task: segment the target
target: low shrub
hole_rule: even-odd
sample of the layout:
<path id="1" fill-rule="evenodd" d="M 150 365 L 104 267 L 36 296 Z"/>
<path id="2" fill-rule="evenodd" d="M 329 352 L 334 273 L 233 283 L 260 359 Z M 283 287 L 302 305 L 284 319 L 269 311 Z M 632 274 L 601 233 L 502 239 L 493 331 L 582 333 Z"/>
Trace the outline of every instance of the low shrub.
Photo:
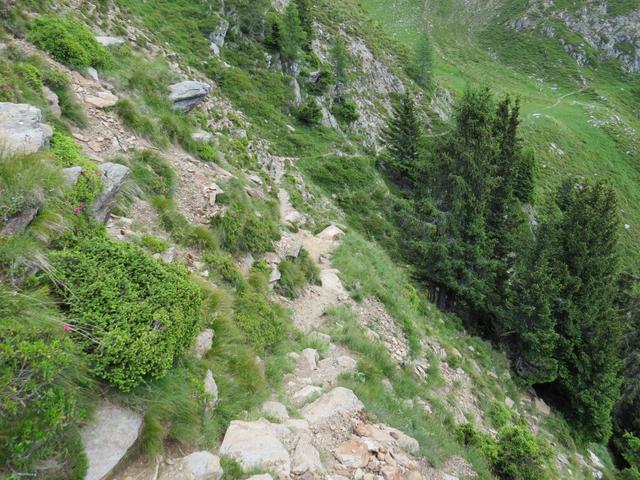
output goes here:
<path id="1" fill-rule="evenodd" d="M 199 328 L 201 314 L 202 294 L 183 267 L 154 259 L 138 247 L 129 243 L 110 240 L 105 234 L 83 237 L 63 250 L 51 253 L 50 260 L 57 275 L 56 290 L 65 303 L 74 332 L 74 338 L 84 349 L 91 360 L 94 373 L 118 388 L 127 391 L 149 377 L 157 379 L 164 376 L 177 358 L 189 348 Z"/>
<path id="2" fill-rule="evenodd" d="M 322 65 L 318 71 L 313 77 L 313 81 L 306 81 L 306 89 L 311 95 L 320 96 L 325 94 L 331 85 L 335 83 L 335 78 L 332 71 L 330 67 L 326 65 Z"/>
<path id="3" fill-rule="evenodd" d="M 456 427 L 456 435 L 459 442 L 463 445 L 477 449 L 483 454 L 497 476 L 502 479 L 509 480 L 523 480 L 538 479 L 542 480 L 548 478 L 546 465 L 551 453 L 549 448 L 541 443 L 525 425 L 505 426 L 499 432 L 497 439 L 478 431 L 470 424 L 464 424 Z"/>
<path id="4" fill-rule="evenodd" d="M 332 109 L 332 113 L 336 118 L 340 122 L 344 124 L 349 125 L 359 119 L 359 115 L 357 106 L 353 100 L 347 99 L 349 100 L 343 100 L 337 101 L 333 104 Z"/>
<path id="5" fill-rule="evenodd" d="M 224 246 L 235 253 L 249 251 L 259 253 L 273 250 L 273 241 L 280 238 L 279 211 L 275 201 L 256 201 L 245 193 L 241 183 L 231 183 L 220 200 L 229 206 L 224 214 L 212 218 L 211 225 L 218 234 Z"/>
<path id="6" fill-rule="evenodd" d="M 102 174 L 98 166 L 81 154 L 80 148 L 72 138 L 56 130 L 51 138 L 51 152 L 58 163 L 63 168 L 68 167 L 81 166 L 82 172 L 66 199 L 77 214 L 91 204 L 101 192 L 103 186 L 102 181 Z"/>
<path id="7" fill-rule="evenodd" d="M 317 103 L 314 98 L 309 98 L 296 112 L 296 116 L 299 121 L 309 126 L 318 126 L 322 119 L 322 111 Z"/>
<path id="8" fill-rule="evenodd" d="M 5 466 L 27 473 L 40 461 L 57 456 L 66 468 L 73 468 L 77 455 L 62 454 L 73 436 L 76 425 L 88 415 L 87 406 L 81 397 L 83 388 L 91 384 L 85 375 L 84 363 L 78 349 L 64 332 L 63 325 L 44 295 L 38 292 L 17 292 L 0 285 L 0 364 L 2 368 L 0 376 L 0 404 L 2 411 L 0 418 L 0 477 Z"/>
<path id="9" fill-rule="evenodd" d="M 545 465 L 551 453 L 548 447 L 544 446 L 526 426 L 505 426 L 499 433 L 497 458 L 494 465 L 494 469 L 499 477 L 510 480 L 544 479 L 548 477 Z"/>
<path id="10" fill-rule="evenodd" d="M 283 306 L 268 300 L 268 277 L 264 272 L 254 271 L 246 285 L 241 286 L 238 290 L 235 305 L 235 313 L 234 318 L 236 323 L 245 336 L 247 340 L 259 350 L 264 351 L 275 345 L 283 339 L 286 333 L 287 311 Z"/>
<path id="11" fill-rule="evenodd" d="M 131 178 L 142 191 L 149 195 L 160 195 L 172 198 L 174 190 L 176 178 L 173 170 L 167 160 L 157 153 L 150 150 L 142 150 L 135 153 L 131 158 L 127 165 L 131 168 Z"/>
<path id="12" fill-rule="evenodd" d="M 43 84 L 40 71 L 34 66 L 28 63 L 20 63 L 16 65 L 15 70 L 32 89 L 38 92 L 41 92 L 43 88 Z"/>
<path id="13" fill-rule="evenodd" d="M 124 125 L 137 133 L 152 141 L 159 146 L 166 146 L 167 142 L 166 138 L 151 119 L 139 111 L 138 107 L 130 99 L 119 99 L 114 108 L 119 117 L 123 121 Z"/>
<path id="14" fill-rule="evenodd" d="M 141 245 L 153 253 L 161 253 L 165 251 L 169 248 L 169 243 L 166 241 L 158 238 L 151 235 L 146 234 L 141 237 L 140 242 Z"/>
<path id="15" fill-rule="evenodd" d="M 192 225 L 177 208 L 171 199 L 161 196 L 152 197 L 152 203 L 160 215 L 160 220 L 161 224 L 176 242 L 183 245 L 205 249 L 214 250 L 219 247 L 218 237 L 210 229 L 203 225 Z"/>
<path id="16" fill-rule="evenodd" d="M 458 442 L 465 446 L 474 448 L 483 454 L 489 464 L 494 465 L 498 458 L 498 453 L 499 447 L 495 440 L 490 436 L 484 433 L 478 431 L 469 423 L 457 426 L 455 431 Z"/>
<path id="17" fill-rule="evenodd" d="M 492 401 L 489 406 L 487 414 L 492 423 L 494 427 L 499 428 L 504 427 L 507 423 L 511 421 L 512 415 L 510 410 L 501 402 L 496 401 Z"/>
<path id="18" fill-rule="evenodd" d="M 203 255 L 203 259 L 215 275 L 219 276 L 222 280 L 233 285 L 239 285 L 243 278 L 239 269 L 230 256 L 222 252 L 217 252 L 215 253 L 207 253 Z"/>
<path id="19" fill-rule="evenodd" d="M 277 289 L 280 294 L 288 298 L 292 299 L 297 297 L 308 283 L 318 284 L 320 280 L 319 275 L 319 270 L 309 255 L 307 251 L 303 249 L 297 258 L 283 260 L 279 266 L 281 277 L 278 283 Z"/>
<path id="20" fill-rule="evenodd" d="M 55 59 L 68 65 L 80 68 L 106 66 L 110 60 L 110 55 L 107 49 L 97 42 L 92 32 L 79 22 L 56 15 L 46 15 L 36 19 L 32 24 L 30 39 L 37 47 L 48 52 Z"/>

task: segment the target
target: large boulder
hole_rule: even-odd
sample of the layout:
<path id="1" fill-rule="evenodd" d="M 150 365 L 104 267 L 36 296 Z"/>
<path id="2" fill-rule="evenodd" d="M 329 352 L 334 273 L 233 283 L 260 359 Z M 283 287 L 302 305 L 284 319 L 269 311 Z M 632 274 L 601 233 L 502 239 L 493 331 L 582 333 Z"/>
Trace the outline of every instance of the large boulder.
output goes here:
<path id="1" fill-rule="evenodd" d="M 0 151 L 7 155 L 18 154 L 28 154 L 36 152 L 48 146 L 53 132 L 49 125 L 42 123 L 42 113 L 40 109 L 31 105 L 25 104 L 17 104 L 5 102 L 0 102 Z"/>
<path id="2" fill-rule="evenodd" d="M 170 93 L 169 98 L 173 103 L 173 108 L 183 112 L 189 112 L 205 99 L 211 91 L 211 86 L 202 82 L 188 80 L 170 86 Z"/>
<path id="3" fill-rule="evenodd" d="M 223 475 L 223 470 L 221 466 L 219 457 L 207 451 L 199 451 L 186 456 L 171 465 L 161 473 L 158 480 L 220 480 Z"/>
<path id="4" fill-rule="evenodd" d="M 130 175 L 130 169 L 123 165 L 108 162 L 98 165 L 102 172 L 103 190 L 93 203 L 92 208 L 93 214 L 97 221 L 106 223 L 109 218 L 118 194 L 123 184 Z"/>
<path id="5" fill-rule="evenodd" d="M 84 480 L 101 480 L 107 477 L 122 460 L 136 441 L 140 432 L 143 421 L 142 415 L 129 409 L 107 402 L 102 402 L 97 407 L 93 421 L 82 428 L 81 433 L 82 442 L 87 456 L 88 469 Z"/>
<path id="6" fill-rule="evenodd" d="M 312 403 L 306 406 L 302 411 L 303 418 L 307 420 L 312 425 L 318 425 L 324 423 L 332 417 L 339 414 L 354 415 L 364 409 L 364 405 L 351 390 L 341 387 L 337 387 L 325 394 Z"/>
<path id="7" fill-rule="evenodd" d="M 275 472 L 281 477 L 285 478 L 290 475 L 291 463 L 289 453 L 281 441 L 290 436 L 290 430 L 285 426 L 271 423 L 262 419 L 256 422 L 232 421 L 228 428 L 219 451 L 221 455 L 229 456 L 240 464 L 244 471 L 259 470 L 267 470 Z"/>

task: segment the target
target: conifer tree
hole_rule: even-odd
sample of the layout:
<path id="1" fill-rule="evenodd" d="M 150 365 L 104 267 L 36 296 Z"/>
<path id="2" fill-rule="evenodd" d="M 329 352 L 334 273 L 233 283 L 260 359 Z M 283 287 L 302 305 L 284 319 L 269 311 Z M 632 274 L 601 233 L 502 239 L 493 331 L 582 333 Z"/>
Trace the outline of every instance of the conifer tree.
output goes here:
<path id="1" fill-rule="evenodd" d="M 492 171 L 495 152 L 492 130 L 493 104 L 490 92 L 486 89 L 478 90 L 470 89 L 464 95 L 456 111 L 455 128 L 436 151 L 437 164 L 435 168 L 443 173 L 434 176 L 436 200 L 444 214 L 438 224 L 437 233 L 430 248 L 434 257 L 427 274 L 445 291 L 463 301 L 467 312 L 482 309 L 491 280 L 491 255 L 485 229 L 485 220 L 487 205 L 492 186 Z"/>
<path id="2" fill-rule="evenodd" d="M 558 364 L 556 357 L 558 338 L 554 313 L 555 301 L 559 292 L 558 275 L 554 272 L 555 260 L 555 251 L 551 243 L 554 236 L 551 225 L 544 225 L 540 230 L 535 244 L 528 254 L 520 257 L 506 295 L 507 303 L 501 311 L 502 338 L 512 359 L 515 370 L 529 384 L 552 382 L 557 378 Z"/>
<path id="3" fill-rule="evenodd" d="M 487 309 L 494 316 L 501 316 L 497 311 L 503 307 L 502 303 L 507 296 L 506 288 L 517 257 L 517 250 L 526 250 L 527 246 L 522 244 L 527 232 L 523 231 L 525 225 L 525 219 L 515 192 L 521 159 L 521 141 L 518 136 L 519 116 L 519 100 L 513 103 L 508 95 L 498 104 L 492 126 L 495 145 L 492 169 L 493 174 L 492 189 L 486 214 L 486 227 L 487 237 L 491 245 L 494 264 L 494 277 L 495 281 L 491 297 L 488 302 Z"/>
<path id="4" fill-rule="evenodd" d="M 424 30 L 421 35 L 416 46 L 415 57 L 416 79 L 418 84 L 424 88 L 430 87 L 432 83 L 433 61 L 433 56 L 432 47 L 428 32 Z"/>
<path id="5" fill-rule="evenodd" d="M 387 153 L 383 161 L 386 172 L 390 179 L 400 185 L 411 185 L 415 177 L 418 164 L 418 154 L 421 132 L 413 100 L 408 93 L 404 93 L 394 105 L 391 118 L 382 133 L 382 137 Z"/>
<path id="6" fill-rule="evenodd" d="M 291 1 L 287 6 L 281 28 L 281 52 L 283 59 L 290 67 L 299 59 L 300 51 L 306 40 L 306 34 L 302 27 L 296 2 Z"/>
<path id="7" fill-rule="evenodd" d="M 306 46 L 308 46 L 313 38 L 313 29 L 312 6 L 312 0 L 295 0 L 296 2 L 300 20 L 302 28 L 303 28 L 306 34 Z"/>
<path id="8" fill-rule="evenodd" d="M 558 196 L 558 203 L 561 214 L 556 228 L 558 248 L 555 261 L 562 264 L 565 270 L 561 283 L 555 314 L 559 339 L 556 356 L 559 362 L 557 385 L 569 400 L 571 414 L 588 438 L 607 441 L 611 433 L 611 413 L 619 395 L 620 380 L 619 375 L 621 363 L 620 355 L 622 324 L 614 305 L 617 276 L 617 234 L 619 226 L 617 199 L 612 188 L 602 183 L 584 184 L 571 180 L 564 184 Z"/>

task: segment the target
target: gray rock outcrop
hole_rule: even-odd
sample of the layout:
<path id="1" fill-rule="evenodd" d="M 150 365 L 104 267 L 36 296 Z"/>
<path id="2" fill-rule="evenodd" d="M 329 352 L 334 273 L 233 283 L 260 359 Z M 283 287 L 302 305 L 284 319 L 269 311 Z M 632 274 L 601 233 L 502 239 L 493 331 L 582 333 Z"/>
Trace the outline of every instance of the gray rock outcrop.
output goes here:
<path id="1" fill-rule="evenodd" d="M 226 35 L 229 27 L 229 22 L 224 19 L 220 19 L 218 26 L 210 33 L 209 38 L 212 44 L 218 47 L 223 47 L 225 42 Z"/>
<path id="2" fill-rule="evenodd" d="M 321 424 L 335 415 L 342 414 L 354 414 L 364 409 L 364 405 L 351 390 L 341 387 L 336 387 L 312 403 L 306 406 L 302 411 L 303 418 L 313 425 Z"/>
<path id="3" fill-rule="evenodd" d="M 212 347 L 214 335 L 214 331 L 211 329 L 204 329 L 196 338 L 193 349 L 193 353 L 196 358 L 202 359 L 204 356 Z"/>
<path id="4" fill-rule="evenodd" d="M 161 473 L 158 480 L 220 480 L 224 473 L 220 463 L 219 457 L 207 451 L 195 452 L 182 458 Z"/>
<path id="5" fill-rule="evenodd" d="M 109 36 L 105 36 L 99 35 L 101 36 L 96 36 L 96 41 L 103 46 L 108 47 L 112 47 L 124 45 L 125 41 L 122 37 Z"/>
<path id="6" fill-rule="evenodd" d="M 169 98 L 173 104 L 173 108 L 186 113 L 190 111 L 203 101 L 211 92 L 211 86 L 202 82 L 187 80 L 170 86 L 170 91 Z"/>
<path id="7" fill-rule="evenodd" d="M 117 195 L 121 189 L 123 184 L 130 175 L 130 169 L 123 165 L 108 162 L 98 165 L 102 172 L 103 187 L 103 191 L 94 202 L 91 208 L 97 221 L 105 223 L 109 218 L 116 200 Z"/>
<path id="8" fill-rule="evenodd" d="M 88 469 L 84 480 L 101 480 L 107 477 L 122 460 L 136 441 L 140 432 L 143 421 L 142 416 L 132 410 L 107 402 L 102 402 L 97 407 L 93 421 L 82 428 L 81 433 L 82 442 L 87 456 Z"/>
<path id="9" fill-rule="evenodd" d="M 17 154 L 27 154 L 34 153 L 48 146 L 53 132 L 49 125 L 42 123 L 42 113 L 40 109 L 31 105 L 0 102 L 0 152 L 8 155 Z"/>
<path id="10" fill-rule="evenodd" d="M 292 432 L 286 427 L 279 424 L 273 424 L 263 419 L 256 422 L 232 421 L 228 428 L 219 451 L 221 455 L 229 456 L 240 464 L 244 471 L 257 470 L 270 470 L 285 478 L 290 475 L 291 467 L 291 462 L 289 454 L 282 441 L 290 436 Z"/>

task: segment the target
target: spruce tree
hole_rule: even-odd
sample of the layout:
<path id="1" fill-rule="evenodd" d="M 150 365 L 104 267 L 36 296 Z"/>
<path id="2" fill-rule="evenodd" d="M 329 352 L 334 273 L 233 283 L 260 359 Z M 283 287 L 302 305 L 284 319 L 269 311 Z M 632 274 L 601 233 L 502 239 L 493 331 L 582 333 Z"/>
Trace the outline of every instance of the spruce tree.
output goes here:
<path id="1" fill-rule="evenodd" d="M 336 82 L 336 93 L 338 97 L 341 96 L 342 89 L 346 86 L 348 79 L 347 71 L 348 65 L 348 55 L 343 40 L 338 37 L 331 51 L 331 57 L 334 68 L 334 74 Z"/>
<path id="2" fill-rule="evenodd" d="M 558 364 L 556 357 L 558 338 L 554 308 L 560 285 L 558 281 L 560 276 L 554 271 L 557 264 L 555 257 L 556 252 L 551 243 L 554 236 L 551 225 L 545 225 L 539 230 L 535 245 L 528 253 L 520 256 L 515 268 L 515 272 L 507 289 L 506 302 L 501 312 L 502 341 L 510 355 L 516 372 L 529 384 L 552 382 L 557 378 Z"/>
<path id="3" fill-rule="evenodd" d="M 621 363 L 620 355 L 622 324 L 614 306 L 617 277 L 617 236 L 619 227 L 617 198 L 612 188 L 602 183 L 588 184 L 570 180 L 563 185 L 558 196 L 560 215 L 556 228 L 557 240 L 557 251 L 555 260 L 566 269 L 560 280 L 559 300 L 554 312 L 559 338 L 556 356 L 559 362 L 557 386 L 569 400 L 571 415 L 588 438 L 607 441 L 611 433 L 611 413 L 619 395 L 620 380 L 619 375 Z"/>
<path id="4" fill-rule="evenodd" d="M 291 1 L 287 6 L 281 28 L 281 52 L 283 60 L 291 67 L 299 58 L 300 52 L 306 41 L 306 34 L 302 27 L 296 2 Z"/>
<path id="5" fill-rule="evenodd" d="M 392 115 L 386 127 L 382 132 L 382 139 L 387 153 L 382 161 L 386 173 L 392 181 L 400 185 L 411 185 L 415 178 L 418 166 L 418 155 L 421 133 L 414 102 L 408 93 L 404 93 L 394 104 Z"/>
<path id="6" fill-rule="evenodd" d="M 443 303 L 451 304 L 455 302 L 452 298 L 463 300 L 466 313 L 482 310 L 485 303 L 489 285 L 493 282 L 491 278 L 491 253 L 485 229 L 485 217 L 493 180 L 493 158 L 495 154 L 494 142 L 492 133 L 493 105 L 492 97 L 488 89 L 471 89 L 466 92 L 456 110 L 455 127 L 435 152 L 437 164 L 433 166 L 441 173 L 431 176 L 434 185 L 435 201 L 443 212 L 430 248 L 434 256 L 426 273 L 450 299 Z"/>
<path id="7" fill-rule="evenodd" d="M 504 307 L 503 302 L 507 295 L 506 288 L 518 254 L 518 250 L 527 250 L 527 235 L 525 218 L 515 191 L 518 178 L 522 152 L 521 141 L 518 136 L 519 116 L 519 100 L 513 103 L 508 95 L 498 104 L 492 126 L 495 148 L 491 169 L 493 174 L 492 189 L 486 212 L 486 227 L 487 237 L 491 245 L 494 270 L 493 275 L 495 281 L 487 307 L 491 315 L 500 316 L 499 310 Z"/>
<path id="8" fill-rule="evenodd" d="M 432 85 L 433 57 L 432 46 L 427 30 L 423 31 L 418 40 L 416 47 L 415 56 L 416 80 L 418 84 L 424 88 L 428 88 Z"/>
<path id="9" fill-rule="evenodd" d="M 312 5 L 312 0 L 295 0 L 297 7 L 302 28 L 303 28 L 306 34 L 305 42 L 305 46 L 309 46 L 311 41 L 313 38 L 313 28 Z"/>

